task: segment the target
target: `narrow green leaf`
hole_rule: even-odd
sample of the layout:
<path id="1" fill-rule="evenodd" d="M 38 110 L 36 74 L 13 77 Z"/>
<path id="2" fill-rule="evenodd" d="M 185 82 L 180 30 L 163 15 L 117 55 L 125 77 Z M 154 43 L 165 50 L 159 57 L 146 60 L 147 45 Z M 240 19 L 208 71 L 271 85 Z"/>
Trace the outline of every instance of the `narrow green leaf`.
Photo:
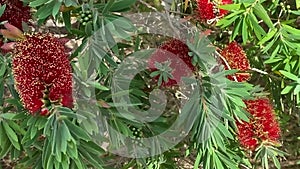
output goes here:
<path id="1" fill-rule="evenodd" d="M 105 86 L 104 86 L 97 82 L 88 81 L 87 83 L 93 87 L 97 89 L 105 91 L 109 91 L 110 89 Z"/>
<path id="2" fill-rule="evenodd" d="M 286 77 L 292 80 L 297 81 L 298 79 L 299 78 L 295 75 L 289 72 L 282 70 L 278 71 Z"/>
<path id="3" fill-rule="evenodd" d="M 13 118 L 17 115 L 14 113 L 3 113 L 5 114 L 0 114 L 0 118 L 6 119 L 9 120 L 13 120 Z"/>
<path id="4" fill-rule="evenodd" d="M 276 28 L 272 29 L 271 30 L 268 34 L 267 32 L 267 34 L 264 38 L 259 41 L 258 45 L 261 45 L 268 41 L 272 38 L 273 38 L 276 33 L 277 33 L 278 29 Z"/>
<path id="5" fill-rule="evenodd" d="M 243 44 L 246 44 L 248 39 L 248 30 L 247 19 L 248 17 L 247 16 L 243 18 L 242 27 L 242 34 Z"/>
<path id="6" fill-rule="evenodd" d="M 1 6 L 0 9 L 0 18 L 2 16 L 6 8 L 6 4 L 5 4 Z"/>
<path id="7" fill-rule="evenodd" d="M 5 130 L 6 134 L 13 145 L 17 150 L 20 150 L 20 145 L 18 141 L 18 138 L 16 134 L 12 129 L 6 122 L 2 122 L 3 127 Z"/>
<path id="8" fill-rule="evenodd" d="M 31 7 L 35 7 L 43 5 L 47 3 L 49 3 L 54 0 L 36 0 L 34 1 L 29 3 L 30 8 Z"/>
<path id="9" fill-rule="evenodd" d="M 85 131 L 81 128 L 80 127 L 75 125 L 75 124 L 68 120 L 66 120 L 64 121 L 69 129 L 69 131 L 77 137 L 82 139 L 86 141 L 89 141 L 90 140 L 90 136 L 88 135 L 86 131 Z"/>
<path id="10" fill-rule="evenodd" d="M 62 4 L 62 2 L 58 2 L 60 1 L 56 2 L 54 6 L 53 7 L 52 11 L 52 15 L 55 19 L 55 17 L 59 12 L 59 10 Z"/>
<path id="11" fill-rule="evenodd" d="M 274 28 L 273 22 L 271 20 L 267 12 L 263 6 L 259 3 L 258 3 L 254 6 L 253 10 L 255 14 L 256 15 L 260 18 L 267 24 L 269 28 Z"/>
<path id="12" fill-rule="evenodd" d="M 104 16 L 106 14 L 107 14 L 110 9 L 113 5 L 113 3 L 116 1 L 114 0 L 109 0 L 106 4 L 102 12 Z"/>
<path id="13" fill-rule="evenodd" d="M 295 87 L 293 86 L 286 86 L 281 92 L 281 94 L 285 95 L 286 94 L 290 92 L 291 92 L 291 90 Z"/>
<path id="14" fill-rule="evenodd" d="M 218 7 L 221 9 L 230 10 L 228 11 L 232 10 L 236 10 L 240 9 L 241 5 L 242 4 L 227 4 L 225 5 L 219 5 Z"/>
<path id="15" fill-rule="evenodd" d="M 122 1 L 117 1 L 114 3 L 110 9 L 111 11 L 115 12 L 124 11 L 125 9 L 129 9 L 131 5 L 135 4 L 137 0 L 120 0 Z"/>
<path id="16" fill-rule="evenodd" d="M 229 131 L 223 124 L 219 123 L 218 128 L 219 131 L 225 136 L 233 140 L 235 138 L 233 136 Z"/>

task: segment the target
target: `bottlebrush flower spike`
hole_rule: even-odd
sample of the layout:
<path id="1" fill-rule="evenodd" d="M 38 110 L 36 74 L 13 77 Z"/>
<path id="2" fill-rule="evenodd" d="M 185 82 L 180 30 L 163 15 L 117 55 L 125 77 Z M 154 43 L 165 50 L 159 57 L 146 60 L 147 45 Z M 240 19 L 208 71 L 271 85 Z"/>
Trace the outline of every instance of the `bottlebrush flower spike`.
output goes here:
<path id="1" fill-rule="evenodd" d="M 237 42 L 233 41 L 235 42 L 231 42 L 226 48 L 221 51 L 223 52 L 220 53 L 226 61 L 232 70 L 233 69 L 237 69 L 241 71 L 246 71 L 250 69 L 250 65 L 246 55 L 244 51 L 240 45 Z M 236 73 L 235 75 L 238 82 L 248 81 L 251 76 L 250 73 Z M 229 68 L 226 63 L 222 60 L 222 64 L 224 65 L 226 70 L 230 69 Z M 227 76 L 228 79 L 233 80 L 235 79 L 231 76 Z"/>
<path id="2" fill-rule="evenodd" d="M 218 5 L 232 4 L 232 0 L 220 0 L 216 1 L 210 0 L 198 0 L 197 3 L 198 9 L 197 7 L 197 12 L 199 16 L 200 20 L 205 21 L 211 20 L 217 18 L 219 18 L 227 14 L 228 12 L 227 10 L 219 9 Z"/>
<path id="3" fill-rule="evenodd" d="M 31 114 L 38 112 L 42 115 L 47 115 L 48 113 L 45 101 L 45 97 L 53 102 L 58 102 L 64 106 L 71 108 L 73 106 L 72 89 L 72 83 L 71 66 L 66 53 L 65 52 L 65 47 L 58 38 L 54 37 L 50 34 L 35 33 L 31 35 L 25 35 L 23 39 L 18 40 L 15 44 L 15 48 L 13 52 L 12 68 L 15 81 L 15 85 L 18 92 L 20 94 L 21 100 L 27 110 L 28 109 Z"/>
<path id="4" fill-rule="evenodd" d="M 278 139 L 280 138 L 280 128 L 277 120 L 276 119 L 273 108 L 268 98 L 258 98 L 260 99 L 244 101 L 247 107 L 247 111 L 252 115 L 252 118 L 250 118 L 250 122 L 237 122 L 238 132 L 238 137 L 241 145 L 246 148 L 253 151 L 257 148 L 260 143 L 265 142 L 266 142 L 271 144 L 278 143 Z"/>
<path id="5" fill-rule="evenodd" d="M 162 45 L 159 48 L 150 58 L 148 62 L 148 67 L 149 67 L 151 71 L 155 71 L 158 69 L 154 66 L 156 62 L 161 63 L 168 61 L 170 61 L 171 62 L 170 67 L 173 71 L 172 72 L 173 79 L 169 79 L 168 82 L 163 82 L 162 85 L 163 87 L 172 86 L 178 84 L 178 82 L 180 82 L 182 77 L 186 76 L 190 76 L 192 71 L 195 71 L 195 68 L 192 63 L 192 57 L 188 55 L 189 49 L 187 45 L 181 41 L 176 39 L 173 39 L 166 42 Z M 158 76 L 154 78 L 156 81 L 159 77 Z"/>
<path id="6" fill-rule="evenodd" d="M 11 24 L 15 26 L 20 29 L 22 29 L 22 22 L 28 22 L 31 17 L 30 9 L 28 6 L 24 6 L 22 1 L 18 0 L 0 0 L 0 4 L 2 5 L 6 4 L 6 8 L 3 14 L 0 18 L 0 21 L 7 21 Z"/>
<path id="7" fill-rule="evenodd" d="M 198 6 L 197 11 L 200 18 L 200 20 L 206 20 L 204 21 L 208 20 L 213 19 L 217 16 L 216 15 L 214 11 L 214 9 L 215 5 L 211 2 L 208 0 L 198 0 L 197 3 Z"/>

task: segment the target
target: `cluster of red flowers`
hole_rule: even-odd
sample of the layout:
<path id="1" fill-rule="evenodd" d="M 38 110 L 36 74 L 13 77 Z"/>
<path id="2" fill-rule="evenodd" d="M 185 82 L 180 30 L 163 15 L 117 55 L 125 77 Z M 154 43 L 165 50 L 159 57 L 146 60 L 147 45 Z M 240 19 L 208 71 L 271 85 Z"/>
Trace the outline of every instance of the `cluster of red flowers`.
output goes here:
<path id="1" fill-rule="evenodd" d="M 20 29 L 22 29 L 22 22 L 28 22 L 29 19 L 31 19 L 30 7 L 22 5 L 24 3 L 19 0 L 0 0 L 0 4 L 2 5 L 6 4 L 6 8 L 3 14 L 0 18 L 0 21 L 7 21 L 11 24 L 15 26 Z"/>
<path id="2" fill-rule="evenodd" d="M 256 149 L 260 142 L 266 141 L 270 143 L 276 143 L 278 140 L 280 136 L 280 130 L 279 125 L 276 119 L 272 105 L 270 104 L 270 100 L 267 98 L 260 98 L 260 99 L 244 101 L 247 106 L 247 110 L 253 117 L 251 118 L 249 123 L 245 122 L 237 122 L 238 132 L 239 133 L 238 137 L 242 146 L 246 148 L 251 150 L 255 150 Z"/>
<path id="3" fill-rule="evenodd" d="M 250 65 L 246 55 L 244 51 L 240 45 L 237 42 L 233 41 L 235 42 L 231 42 L 227 47 L 222 50 L 221 54 L 224 58 L 227 61 L 228 65 L 222 60 L 223 65 L 224 65 L 226 70 L 230 69 L 237 69 L 241 71 L 246 71 L 250 69 Z M 242 82 L 247 80 L 250 78 L 250 74 L 248 73 L 236 73 L 235 75 L 238 82 Z M 234 80 L 233 76 L 227 76 L 229 80 Z M 230 67 L 230 68 L 228 67 L 229 65 Z"/>
<path id="4" fill-rule="evenodd" d="M 164 63 L 165 62 L 170 61 L 170 67 L 172 70 L 171 75 L 172 73 L 173 78 L 168 80 L 167 82 L 162 82 L 162 86 L 172 86 L 178 84 L 181 80 L 182 77 L 186 76 L 190 76 L 195 69 L 195 68 L 192 63 L 192 57 L 188 55 L 189 49 L 187 45 L 183 42 L 177 39 L 173 39 L 166 42 L 162 45 L 160 47 L 149 59 L 148 64 L 149 69 L 152 71 L 156 71 L 157 69 L 155 65 L 156 62 L 160 63 Z M 155 77 L 156 81 L 159 77 Z"/>
<path id="5" fill-rule="evenodd" d="M 204 20 L 205 21 L 220 17 L 221 17 L 227 14 L 229 12 L 226 10 L 220 9 L 219 10 L 218 5 L 232 4 L 232 0 L 221 0 L 217 1 L 205 0 L 198 0 L 197 3 L 198 6 L 197 11 L 200 18 L 200 20 Z"/>
<path id="6" fill-rule="evenodd" d="M 279 125 L 276 119 L 273 108 L 268 98 L 256 98 L 258 99 L 244 101 L 246 105 L 248 111 L 252 116 L 249 123 L 244 121 L 236 123 L 238 128 L 238 137 L 241 145 L 246 148 L 253 151 L 258 147 L 261 142 L 276 143 L 280 136 L 280 130 Z M 246 55 L 241 46 L 236 42 L 231 42 L 226 48 L 222 50 L 221 55 L 227 61 L 222 61 L 222 63 L 225 67 L 225 69 L 229 69 L 228 66 L 232 69 L 238 69 L 242 71 L 246 71 L 250 69 L 250 65 Z M 235 75 L 237 82 L 244 82 L 250 78 L 250 73 L 236 73 Z M 229 80 L 234 80 L 233 76 L 226 76 Z"/>
<path id="7" fill-rule="evenodd" d="M 62 42 L 58 38 L 54 37 L 50 34 L 45 34 L 38 33 L 31 35 L 25 35 L 24 38 L 16 42 L 13 54 L 13 62 L 12 67 L 16 88 L 26 109 L 32 114 L 41 111 L 41 115 L 46 115 L 48 111 L 45 104 L 45 97 L 53 102 L 60 102 L 63 106 L 72 107 L 73 103 L 72 92 L 72 83 L 71 66 L 66 53 L 65 52 L 65 48 Z"/>

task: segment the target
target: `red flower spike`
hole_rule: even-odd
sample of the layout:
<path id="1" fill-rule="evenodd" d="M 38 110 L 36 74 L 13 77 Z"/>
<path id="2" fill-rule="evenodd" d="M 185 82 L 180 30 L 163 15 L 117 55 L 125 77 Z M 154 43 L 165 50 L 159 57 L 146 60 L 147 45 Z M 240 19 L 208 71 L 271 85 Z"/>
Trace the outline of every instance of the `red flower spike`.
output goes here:
<path id="1" fill-rule="evenodd" d="M 250 65 L 246 55 L 242 48 L 238 43 L 234 41 L 235 42 L 231 42 L 226 48 L 222 50 L 221 54 L 227 62 L 231 69 L 237 69 L 241 71 L 246 71 L 250 69 Z M 248 73 L 236 73 L 235 75 L 237 79 L 238 82 L 241 82 L 249 80 L 249 78 L 252 76 Z M 228 70 L 229 69 L 226 64 L 222 60 L 223 66 L 224 64 L 226 70 Z M 235 79 L 231 76 L 227 76 L 228 79 L 233 80 Z"/>
<path id="2" fill-rule="evenodd" d="M 157 70 L 155 66 L 155 62 L 162 63 L 167 61 L 171 61 L 170 67 L 173 71 L 172 72 L 173 79 L 169 79 L 168 82 L 164 82 L 163 81 L 162 86 L 166 87 L 169 86 L 173 86 L 177 84 L 181 81 L 181 77 L 188 76 L 190 76 L 192 71 L 195 71 L 195 68 L 192 63 L 192 57 L 188 55 L 189 49 L 187 45 L 181 41 L 176 39 L 173 39 L 166 42 L 162 45 L 160 47 L 149 59 L 148 64 L 148 66 L 152 72 Z M 158 75 L 155 79 L 157 81 L 159 77 Z"/>
<path id="3" fill-rule="evenodd" d="M 200 20 L 206 20 L 204 21 L 216 18 L 216 15 L 214 11 L 214 4 L 208 0 L 198 0 L 197 3 L 198 6 L 197 11 L 200 18 Z"/>
<path id="4" fill-rule="evenodd" d="M 2 5 L 6 4 L 7 5 L 5 10 L 3 14 L 0 18 L 0 21 L 7 21 L 11 24 L 15 26 L 20 29 L 22 29 L 22 22 L 28 22 L 31 17 L 30 9 L 28 6 L 24 6 L 22 1 L 16 0 L 0 0 L 0 4 Z"/>
<path id="5" fill-rule="evenodd" d="M 72 82 L 71 67 L 64 47 L 58 38 L 54 37 L 50 34 L 45 34 L 37 33 L 32 35 L 25 35 L 25 38 L 16 42 L 13 54 L 13 62 L 12 60 L 13 73 L 15 80 L 16 88 L 26 109 L 32 114 L 42 110 L 41 114 L 46 114 L 43 101 L 44 94 L 48 92 L 49 101 L 60 102 L 64 106 L 71 108 L 73 106 L 72 89 Z"/>
<path id="6" fill-rule="evenodd" d="M 259 143 L 264 142 L 273 143 L 277 143 L 280 136 L 280 128 L 277 120 L 276 119 L 272 105 L 270 103 L 269 99 L 265 98 L 260 99 L 244 101 L 247 107 L 247 110 L 252 116 L 249 123 L 245 122 L 239 123 L 241 122 L 237 122 L 238 132 L 238 137 L 241 145 L 246 148 L 253 151 L 254 150 L 258 147 Z"/>
<path id="7" fill-rule="evenodd" d="M 197 3 L 198 9 L 197 7 L 197 12 L 199 16 L 200 20 L 205 21 L 217 18 L 219 18 L 227 14 L 228 12 L 227 10 L 221 9 L 218 8 L 218 5 L 232 4 L 232 0 L 221 0 L 217 1 L 209 0 L 198 0 Z"/>

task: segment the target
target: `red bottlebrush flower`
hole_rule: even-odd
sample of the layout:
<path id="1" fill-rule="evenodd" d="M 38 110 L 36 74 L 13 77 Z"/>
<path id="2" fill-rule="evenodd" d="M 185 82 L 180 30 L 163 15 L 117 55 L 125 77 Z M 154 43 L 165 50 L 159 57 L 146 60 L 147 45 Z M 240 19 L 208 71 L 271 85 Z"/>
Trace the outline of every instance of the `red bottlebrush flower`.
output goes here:
<path id="1" fill-rule="evenodd" d="M 148 63 L 148 67 L 149 67 L 151 71 L 155 71 L 158 69 L 154 66 L 156 62 L 161 63 L 168 61 L 170 61 L 171 62 L 170 67 L 172 69 L 172 73 L 173 79 L 169 79 L 168 82 L 164 82 L 163 81 L 162 86 L 172 86 L 177 84 L 181 81 L 181 77 L 187 76 L 191 76 L 192 71 L 195 71 L 195 68 L 192 63 L 192 57 L 188 55 L 189 49 L 187 45 L 181 41 L 176 39 L 173 39 L 166 42 L 162 45 L 159 48 L 149 59 Z M 155 76 L 155 80 L 159 79 Z"/>
<path id="2" fill-rule="evenodd" d="M 238 135 L 240 142 L 242 146 L 248 149 L 253 150 L 258 146 L 259 142 L 277 143 L 280 136 L 280 128 L 277 120 L 276 119 L 272 105 L 270 103 L 269 99 L 265 98 L 260 98 L 260 99 L 244 101 L 247 107 L 247 110 L 252 116 L 249 123 L 245 122 L 241 123 L 237 122 L 238 131 Z"/>
<path id="3" fill-rule="evenodd" d="M 28 20 L 32 18 L 31 17 L 30 9 L 28 6 L 24 6 L 22 1 L 18 0 L 0 0 L 0 4 L 2 5 L 6 4 L 7 5 L 5 10 L 3 14 L 0 18 L 0 21 L 7 21 L 11 24 L 15 26 L 20 29 L 22 29 L 22 21 L 24 22 L 28 22 Z"/>
<path id="4" fill-rule="evenodd" d="M 205 21 L 221 17 L 227 14 L 228 12 L 227 10 L 221 9 L 218 8 L 218 5 L 232 4 L 232 0 L 221 0 L 217 1 L 205 0 L 198 0 L 197 3 L 198 9 L 197 7 L 197 12 L 199 16 L 200 20 Z"/>
<path id="5" fill-rule="evenodd" d="M 50 34 L 45 34 L 37 33 L 32 35 L 25 35 L 23 39 L 16 41 L 15 48 L 13 54 L 12 66 L 16 89 L 20 95 L 22 103 L 23 103 L 25 108 L 32 114 L 40 111 L 41 114 L 47 115 L 47 110 L 45 109 L 45 105 L 43 101 L 46 94 L 49 100 L 54 102 L 58 101 L 64 106 L 71 108 L 73 106 L 72 89 L 72 83 L 71 66 L 66 53 L 65 52 L 65 47 L 58 38 L 54 37 Z"/>
<path id="6" fill-rule="evenodd" d="M 231 69 L 237 69 L 241 71 L 246 71 L 250 69 L 250 65 L 246 55 L 242 48 L 238 43 L 234 41 L 235 42 L 231 42 L 226 48 L 222 50 L 221 55 L 223 56 L 227 63 L 229 64 L 227 65 L 222 59 L 222 63 L 227 71 L 230 68 L 227 66 L 229 65 Z M 236 73 L 235 75 L 237 79 L 238 82 L 241 82 L 246 81 L 252 76 L 248 73 Z M 235 79 L 231 76 L 227 76 L 229 80 L 233 80 Z"/>
<path id="7" fill-rule="evenodd" d="M 209 1 L 211 0 L 198 0 L 197 3 L 198 6 L 197 11 L 200 18 L 200 20 L 206 20 L 204 21 L 216 18 L 216 12 L 215 14 L 214 9 L 215 5 L 211 2 Z"/>

